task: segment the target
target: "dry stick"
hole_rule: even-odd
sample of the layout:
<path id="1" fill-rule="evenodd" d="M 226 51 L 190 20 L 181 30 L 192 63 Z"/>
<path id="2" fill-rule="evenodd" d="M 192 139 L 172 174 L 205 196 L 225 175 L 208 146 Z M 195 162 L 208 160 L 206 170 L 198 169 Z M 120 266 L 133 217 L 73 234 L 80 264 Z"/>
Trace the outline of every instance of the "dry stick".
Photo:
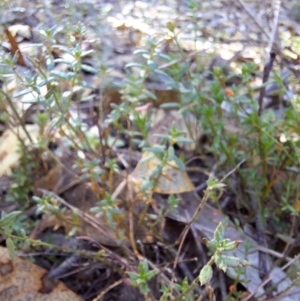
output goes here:
<path id="1" fill-rule="evenodd" d="M 263 72 L 262 84 L 262 88 L 261 86 L 258 102 L 259 106 L 258 112 L 258 116 L 261 116 L 263 107 L 263 100 L 265 93 L 265 89 L 266 89 L 265 85 L 269 78 L 270 73 L 273 67 L 274 62 L 276 57 L 276 53 L 272 52 L 270 54 L 270 60 L 265 64 Z"/>
<path id="2" fill-rule="evenodd" d="M 98 296 L 94 298 L 93 301 L 97 301 L 99 300 L 105 295 L 112 289 L 117 286 L 123 283 L 124 282 L 122 278 L 121 280 L 119 280 L 115 282 L 102 291 L 99 295 L 96 295 Z"/>
<path id="3" fill-rule="evenodd" d="M 263 246 L 267 248 L 267 243 L 263 225 L 262 220 L 261 212 L 262 212 L 261 206 L 262 198 L 259 202 L 253 194 L 249 193 L 249 197 L 253 208 L 255 211 L 255 222 L 257 230 L 258 235 L 258 243 Z M 265 93 L 265 84 L 268 80 L 271 71 L 275 60 L 276 54 L 271 52 L 270 56 L 270 60 L 265 64 L 263 72 L 262 87 L 260 91 L 258 102 L 259 106 L 258 113 L 259 118 L 262 114 L 263 104 L 263 100 Z M 262 281 L 268 274 L 269 268 L 268 263 L 268 259 L 267 254 L 263 253 L 264 252 L 259 252 L 259 275 Z M 262 161 L 263 167 L 263 175 L 266 175 L 266 163 L 265 152 L 262 146 L 262 130 L 260 124 L 258 128 L 259 136 L 258 134 L 259 139 L 258 140 L 260 152 L 260 156 Z M 273 284 L 267 283 L 265 287 L 266 290 Z"/>
<path id="4" fill-rule="evenodd" d="M 281 49 L 280 45 L 277 43 L 275 41 L 279 20 L 280 9 L 281 5 L 281 0 L 276 0 L 274 17 L 273 26 L 271 34 L 268 33 L 263 26 L 259 23 L 257 19 L 251 12 L 246 5 L 243 0 L 237 0 L 239 3 L 254 22 L 262 32 L 269 40 L 269 41 L 267 49 L 267 53 L 270 53 L 272 49 L 274 44 L 275 44 L 276 52 L 281 53 L 280 49 Z"/>
<path id="5" fill-rule="evenodd" d="M 262 246 L 267 247 L 267 243 L 262 222 L 261 211 L 261 203 L 257 201 L 255 195 L 254 197 L 250 192 L 249 197 L 254 211 L 256 211 L 255 216 L 255 221 L 257 229 L 258 235 L 258 243 Z M 258 102 L 259 106 L 258 113 L 259 118 L 262 114 L 263 104 L 263 100 L 265 93 L 265 84 L 268 80 L 271 71 L 275 60 L 276 54 L 272 52 L 270 55 L 270 60 L 265 64 L 263 72 L 262 87 L 260 91 Z M 259 275 L 262 281 L 268 274 L 269 269 L 268 264 L 268 259 L 267 254 L 263 253 L 264 252 L 259 252 Z M 258 140 L 260 151 L 260 156 L 264 166 L 266 161 L 265 158 L 265 152 L 262 147 L 261 127 L 259 126 L 258 130 L 259 132 L 259 142 Z M 269 281 L 265 286 L 266 291 L 272 284 Z M 263 174 L 266 174 L 266 168 L 263 168 Z"/>
<path id="6" fill-rule="evenodd" d="M 270 60 L 266 64 L 263 71 L 263 78 L 262 87 L 260 91 L 258 102 L 259 106 L 258 112 L 258 116 L 261 116 L 263 107 L 263 100 L 265 93 L 265 84 L 268 80 L 271 71 L 275 60 L 276 54 L 270 51 L 272 50 L 277 32 L 280 12 L 281 1 L 277 0 L 275 4 L 274 22 L 271 35 L 269 37 L 269 41 L 267 50 L 270 52 Z M 263 229 L 261 218 L 261 209 L 257 208 L 255 216 L 257 229 L 258 233 L 258 242 L 263 246 L 267 246 L 266 238 L 264 234 Z M 267 267 L 267 263 L 268 259 L 266 254 L 262 252 L 259 252 L 259 274 L 262 281 L 268 273 L 269 268 Z M 254 208 L 259 206 L 259 205 L 250 193 L 250 198 Z M 264 152 L 260 146 L 261 157 L 264 162 Z M 248 12 L 246 7 L 242 0 L 238 0 L 243 7 Z M 272 285 L 270 282 L 263 285 L 266 289 Z M 259 135 L 259 142 L 261 146 L 261 135 Z M 257 23 L 255 18 L 251 18 L 256 22 Z M 251 15 L 250 11 L 249 13 L 250 17 Z"/>
<path id="7" fill-rule="evenodd" d="M 271 249 L 267 248 L 266 248 L 262 246 L 257 245 L 256 248 L 257 251 L 261 251 L 266 253 L 272 256 L 273 257 L 275 257 L 279 259 L 279 260 L 283 260 L 287 262 L 289 262 L 293 260 L 293 258 L 287 256 L 286 257 L 284 253 L 280 252 L 280 253 Z"/>
<path id="8" fill-rule="evenodd" d="M 263 87 L 261 88 L 258 102 L 259 104 L 259 108 L 258 115 L 261 116 L 263 103 L 263 98 L 265 94 L 265 84 L 267 81 L 271 72 L 276 55 L 272 50 L 273 46 L 275 42 L 275 38 L 277 33 L 279 20 L 280 10 L 281 4 L 281 0 L 276 0 L 274 18 L 272 31 L 270 36 L 269 37 L 269 41 L 268 45 L 267 52 L 270 53 L 270 58 L 269 62 L 267 62 L 264 68 L 263 75 Z M 276 43 L 276 49 L 278 50 L 280 49 L 278 45 Z"/>
<path id="9" fill-rule="evenodd" d="M 275 38 L 277 34 L 279 19 L 281 4 L 281 0 L 275 0 L 275 8 L 274 15 L 273 26 L 269 41 L 267 49 L 267 51 L 269 54 L 272 50 L 275 40 Z M 280 45 L 276 44 L 276 48 L 280 47 L 278 46 Z"/>

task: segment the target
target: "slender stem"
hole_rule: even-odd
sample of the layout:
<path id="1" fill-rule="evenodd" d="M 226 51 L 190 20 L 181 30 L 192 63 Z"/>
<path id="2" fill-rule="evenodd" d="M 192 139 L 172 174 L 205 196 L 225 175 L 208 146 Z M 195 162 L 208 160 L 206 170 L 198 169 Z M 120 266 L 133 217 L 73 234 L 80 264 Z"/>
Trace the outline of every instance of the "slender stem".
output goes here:
<path id="1" fill-rule="evenodd" d="M 10 97 L 2 90 L 0 90 L 0 93 L 2 93 L 6 99 L 9 105 L 9 106 L 13 112 L 18 121 L 19 121 L 20 125 L 23 129 L 30 142 L 33 143 L 33 141 L 24 124 L 15 107 L 15 106 L 12 101 Z M 22 144 L 24 144 L 23 141 L 22 142 L 21 140 Z"/>

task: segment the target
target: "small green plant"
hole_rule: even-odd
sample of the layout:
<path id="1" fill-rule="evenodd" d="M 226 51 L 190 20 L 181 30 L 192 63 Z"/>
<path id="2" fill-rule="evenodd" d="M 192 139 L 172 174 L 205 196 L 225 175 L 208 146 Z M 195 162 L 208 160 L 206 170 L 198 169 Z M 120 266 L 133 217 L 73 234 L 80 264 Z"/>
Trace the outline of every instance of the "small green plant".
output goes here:
<path id="1" fill-rule="evenodd" d="M 124 214 L 123 210 L 118 207 L 118 200 L 114 199 L 113 198 L 110 194 L 106 193 L 105 198 L 97 203 L 98 206 L 91 208 L 90 211 L 94 213 L 103 213 L 110 227 L 114 230 L 116 230 L 116 223 L 118 219 L 118 217 L 122 216 Z"/>
<path id="2" fill-rule="evenodd" d="M 11 257 L 13 260 L 16 256 L 15 245 L 10 235 L 12 233 L 14 224 L 15 224 L 16 220 L 21 213 L 21 211 L 14 211 L 8 214 L 4 214 L 6 213 L 4 212 L 1 213 L 0 225 L 0 229 L 6 238 L 6 245 L 9 251 Z"/>
<path id="3" fill-rule="evenodd" d="M 38 163 L 33 152 L 28 149 L 22 146 L 19 151 L 21 155 L 20 161 L 18 165 L 14 170 L 11 176 L 12 184 L 9 188 L 6 198 L 7 201 L 15 200 L 24 205 L 29 201 L 29 195 L 33 188 L 34 182 L 34 177 L 28 177 L 29 174 L 34 174 L 38 167 Z"/>
<path id="4" fill-rule="evenodd" d="M 224 238 L 224 233 L 229 220 L 225 219 L 218 225 L 211 240 L 204 239 L 204 242 L 212 255 L 209 261 L 202 269 L 199 275 L 199 280 L 201 285 L 205 285 L 211 280 L 213 272 L 212 265 L 214 264 L 220 269 L 226 272 L 228 267 L 236 268 L 245 267 L 251 264 L 247 261 L 233 256 L 224 255 L 224 252 L 232 251 L 240 246 L 241 241 L 231 241 L 230 239 Z"/>
<path id="5" fill-rule="evenodd" d="M 148 262 L 145 260 L 141 260 L 138 266 L 138 271 L 137 273 L 131 272 L 127 272 L 133 284 L 137 286 L 144 295 L 147 296 L 150 290 L 149 291 L 148 282 L 158 273 L 154 270 L 149 270 Z"/>

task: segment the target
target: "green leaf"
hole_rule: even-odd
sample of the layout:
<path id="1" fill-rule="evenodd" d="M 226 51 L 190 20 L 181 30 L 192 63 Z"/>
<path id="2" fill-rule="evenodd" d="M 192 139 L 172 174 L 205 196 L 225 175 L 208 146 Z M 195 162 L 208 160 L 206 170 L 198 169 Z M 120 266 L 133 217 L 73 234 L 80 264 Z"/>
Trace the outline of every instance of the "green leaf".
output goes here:
<path id="1" fill-rule="evenodd" d="M 146 283 L 144 279 L 139 278 L 136 280 L 136 284 L 139 286 Z"/>
<path id="2" fill-rule="evenodd" d="M 222 241 L 224 239 L 224 235 L 225 229 L 227 225 L 228 221 L 227 217 L 226 219 L 225 219 L 219 223 L 214 233 L 214 239 L 218 242 Z"/>
<path id="3" fill-rule="evenodd" d="M 85 71 L 89 72 L 93 74 L 97 74 L 98 71 L 94 68 L 93 67 L 86 64 L 82 64 L 81 67 L 82 70 Z"/>
<path id="4" fill-rule="evenodd" d="M 251 263 L 246 260 L 242 259 L 232 256 L 221 255 L 224 262 L 225 265 L 226 263 L 226 266 L 236 268 L 241 267 L 245 267 L 251 265 L 249 264 Z"/>
<path id="5" fill-rule="evenodd" d="M 33 92 L 31 88 L 27 88 L 29 89 L 25 89 L 18 92 L 14 95 L 14 98 L 18 98 L 22 96 L 26 95 Z"/>
<path id="6" fill-rule="evenodd" d="M 143 285 L 142 283 L 139 287 L 141 292 L 145 295 L 147 295 L 149 291 L 148 285 L 145 283 Z"/>
<path id="7" fill-rule="evenodd" d="M 238 240 L 236 241 L 232 241 L 225 243 L 223 247 L 222 246 L 222 251 L 231 251 L 237 248 L 238 248 L 238 247 L 242 241 Z"/>
<path id="8" fill-rule="evenodd" d="M 156 274 L 157 272 L 154 270 L 150 271 L 146 274 L 147 281 L 148 281 L 153 278 Z"/>
<path id="9" fill-rule="evenodd" d="M 169 157 L 169 161 L 175 161 L 176 164 L 180 170 L 184 171 L 186 170 L 185 165 L 174 153 L 173 155 Z"/>
<path id="10" fill-rule="evenodd" d="M 11 238 L 7 238 L 6 241 L 6 245 L 10 254 L 11 259 L 13 260 L 17 257 L 16 256 L 15 246 Z"/>
<path id="11" fill-rule="evenodd" d="M 81 57 L 84 57 L 94 53 L 95 51 L 91 49 L 92 50 L 87 50 L 82 52 L 81 55 Z"/>
<path id="12" fill-rule="evenodd" d="M 149 153 L 149 156 L 146 157 L 141 159 L 139 162 L 140 163 L 144 163 L 149 161 L 154 159 L 153 158 L 156 156 L 153 154 Z M 153 153 L 153 150 L 152 151 Z"/>
<path id="13" fill-rule="evenodd" d="M 135 281 L 139 278 L 139 275 L 137 273 L 131 272 L 127 272 L 127 273 L 132 280 Z"/>
<path id="14" fill-rule="evenodd" d="M 124 68 L 126 69 L 129 68 L 135 67 L 139 68 L 143 68 L 144 66 L 142 64 L 138 63 L 129 63 L 127 64 L 126 64 Z"/>
<path id="15" fill-rule="evenodd" d="M 153 178 L 152 179 L 157 177 L 161 175 L 163 167 L 162 165 L 157 165 L 151 173 L 151 175 L 149 175 Z"/>
<path id="16" fill-rule="evenodd" d="M 67 73 L 55 70 L 52 70 L 50 73 L 50 74 L 59 78 L 66 79 L 68 79 L 68 75 Z"/>
<path id="17" fill-rule="evenodd" d="M 207 187 L 208 185 L 207 189 L 210 190 L 216 189 L 220 189 L 226 186 L 225 184 L 221 183 L 220 183 L 218 179 L 214 178 L 214 176 L 210 175 L 208 180 L 207 181 Z M 217 138 L 216 136 L 215 138 Z"/>
<path id="18" fill-rule="evenodd" d="M 215 253 L 215 250 L 216 252 L 218 246 L 218 242 L 215 239 L 209 240 L 205 238 L 202 239 L 202 240 L 204 243 L 209 249 L 211 253 Z"/>
<path id="19" fill-rule="evenodd" d="M 186 137 L 178 137 L 177 139 L 176 137 L 176 142 L 179 143 L 193 143 L 194 142 L 193 139 Z"/>
<path id="20" fill-rule="evenodd" d="M 133 54 L 136 54 L 134 55 L 139 54 L 149 54 L 149 51 L 144 49 L 138 49 L 134 51 Z"/>
<path id="21" fill-rule="evenodd" d="M 14 211 L 2 217 L 0 221 L 0 228 L 2 228 L 8 226 L 13 222 L 16 220 L 17 216 L 18 216 L 23 212 L 19 211 Z M 3 213 L 2 214 L 3 216 Z"/>
<path id="22" fill-rule="evenodd" d="M 218 254 L 220 255 L 216 255 L 215 258 L 215 263 L 219 269 L 220 269 L 225 272 L 226 272 L 227 268 L 227 265 L 222 255 Z"/>
<path id="23" fill-rule="evenodd" d="M 144 89 L 143 92 L 145 95 L 154 100 L 157 100 L 157 98 L 155 94 L 148 90 Z"/>
<path id="24" fill-rule="evenodd" d="M 156 133 L 152 135 L 159 138 L 166 139 L 166 141 L 169 137 L 170 136 L 162 134 Z"/>
<path id="25" fill-rule="evenodd" d="M 148 266 L 148 262 L 145 260 L 144 260 L 140 262 L 139 265 L 139 271 L 141 275 L 145 275 L 149 270 Z"/>
<path id="26" fill-rule="evenodd" d="M 205 265 L 202 269 L 199 276 L 199 280 L 201 285 L 205 285 L 206 284 L 211 280 L 213 272 L 212 267 L 209 265 Z"/>
<path id="27" fill-rule="evenodd" d="M 154 72 L 156 74 L 163 76 L 168 79 L 171 79 L 169 75 L 163 71 L 159 69 L 155 69 Z"/>
<path id="28" fill-rule="evenodd" d="M 181 106 L 177 103 L 173 102 L 169 102 L 167 103 L 161 104 L 160 107 L 162 109 L 179 109 L 180 107 Z"/>
<path id="29" fill-rule="evenodd" d="M 165 60 L 169 62 L 172 61 L 172 58 L 168 55 L 161 52 L 159 52 L 158 55 L 159 57 L 164 59 Z"/>
<path id="30" fill-rule="evenodd" d="M 153 189 L 154 185 L 155 187 L 155 182 L 153 181 L 148 180 L 144 180 L 141 185 L 141 187 L 140 187 L 142 191 L 146 191 L 152 189 Z"/>
<path id="31" fill-rule="evenodd" d="M 61 45 L 56 44 L 52 46 L 53 49 L 57 49 L 67 53 L 71 54 L 71 51 L 68 47 Z"/>

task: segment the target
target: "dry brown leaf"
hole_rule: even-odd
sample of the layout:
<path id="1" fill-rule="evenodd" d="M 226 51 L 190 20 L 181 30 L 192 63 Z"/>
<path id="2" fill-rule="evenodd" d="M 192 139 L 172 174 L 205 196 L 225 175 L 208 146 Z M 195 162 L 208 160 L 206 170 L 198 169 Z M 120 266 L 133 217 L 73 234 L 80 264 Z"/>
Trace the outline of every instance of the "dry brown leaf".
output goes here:
<path id="1" fill-rule="evenodd" d="M 168 164 L 163 167 L 161 174 L 158 179 L 156 186 L 154 188 L 154 192 L 165 194 L 174 194 L 186 192 L 194 190 L 194 186 L 186 172 L 180 169 L 174 161 L 170 161 Z M 151 174 L 157 166 L 161 165 L 162 161 L 153 154 L 145 152 L 142 157 L 142 158 L 130 176 L 130 180 L 135 184 L 137 189 L 139 190 L 141 185 L 145 179 L 146 176 Z"/>
<path id="2" fill-rule="evenodd" d="M 13 166 L 17 164 L 21 156 L 19 151 L 20 147 L 20 142 L 19 138 L 22 139 L 25 145 L 30 145 L 31 142 L 24 131 L 23 127 L 20 126 L 13 129 L 7 129 L 3 134 L 0 139 L 0 176 L 10 173 Z M 36 125 L 26 125 L 25 127 L 34 144 L 39 136 L 39 127 Z"/>
<path id="3" fill-rule="evenodd" d="M 18 44 L 15 39 L 14 37 L 8 29 L 5 29 L 5 33 L 10 44 L 11 48 L 11 53 L 13 57 L 17 52 L 18 54 L 18 61 L 17 59 L 18 64 L 22 66 L 26 66 L 26 64 L 24 60 L 23 56 L 19 48 Z"/>
<path id="4" fill-rule="evenodd" d="M 82 301 L 82 299 L 73 292 L 68 289 L 63 283 L 59 281 L 55 283 L 46 278 L 47 271 L 39 267 L 28 261 L 18 258 L 12 261 L 6 248 L 0 246 L 0 300 L 15 301 L 21 300 L 36 301 Z"/>

